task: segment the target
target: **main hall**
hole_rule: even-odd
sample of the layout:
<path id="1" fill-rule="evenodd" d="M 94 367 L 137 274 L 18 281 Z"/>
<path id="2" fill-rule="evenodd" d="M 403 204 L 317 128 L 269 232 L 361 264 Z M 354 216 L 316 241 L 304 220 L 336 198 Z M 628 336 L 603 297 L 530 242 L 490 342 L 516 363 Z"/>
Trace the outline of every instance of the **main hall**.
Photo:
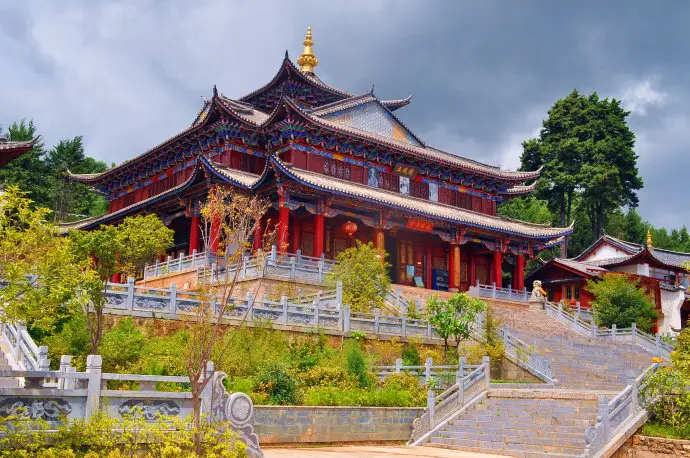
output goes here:
<path id="1" fill-rule="evenodd" d="M 318 61 L 313 50 L 312 32 L 308 29 L 302 54 L 295 65 L 286 53 L 273 79 L 256 90 L 235 100 L 224 95 L 216 88 L 198 113 L 190 114 L 191 127 L 125 162 L 100 174 L 70 174 L 69 179 L 89 185 L 109 201 L 109 213 L 69 225 L 74 228 L 91 229 L 104 224 L 117 224 L 129 215 L 156 213 L 175 233 L 175 244 L 168 250 L 171 256 L 218 249 L 214 246 L 202 246 L 199 209 L 212 185 L 231 187 L 234 191 L 259 195 L 271 201 L 273 207 L 254 238 L 258 249 L 262 230 L 277 225 L 279 247 L 289 252 L 329 259 L 359 241 L 372 242 L 392 266 L 390 272 L 393 283 L 443 290 L 462 291 L 477 283 L 523 289 L 525 260 L 542 250 L 566 243 L 573 227 L 559 228 L 508 219 L 497 214 L 497 205 L 506 200 L 531 193 L 542 170 L 510 171 L 431 146 L 413 132 L 396 114 L 411 102 L 411 97 L 383 101 L 372 91 L 357 94 L 332 87 L 317 76 Z"/>

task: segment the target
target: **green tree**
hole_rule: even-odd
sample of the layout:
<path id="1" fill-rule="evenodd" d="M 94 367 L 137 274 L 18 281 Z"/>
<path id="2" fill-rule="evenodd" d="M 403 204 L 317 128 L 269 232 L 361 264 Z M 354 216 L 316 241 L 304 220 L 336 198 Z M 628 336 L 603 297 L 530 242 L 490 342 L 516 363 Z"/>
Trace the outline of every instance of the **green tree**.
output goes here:
<path id="1" fill-rule="evenodd" d="M 52 332 L 57 324 L 69 317 L 71 307 L 80 301 L 78 293 L 81 283 L 85 279 L 82 275 L 83 264 L 74 256 L 70 241 L 63 237 L 58 236 L 57 228 L 47 220 L 50 211 L 44 208 L 35 208 L 33 202 L 27 198 L 27 193 L 20 191 L 16 186 L 8 186 L 4 192 L 0 194 L 0 278 L 4 285 L 0 290 L 0 304 L 3 304 L 3 316 L 8 320 L 13 321 L 24 320 L 28 326 L 43 332 Z"/>
<path id="2" fill-rule="evenodd" d="M 553 222 L 553 214 L 549 209 L 548 201 L 538 199 L 532 196 L 520 197 L 505 201 L 498 207 L 498 214 L 502 216 L 529 222 L 541 224 L 549 224 Z"/>
<path id="3" fill-rule="evenodd" d="M 634 135 L 627 125 L 627 113 L 616 99 L 600 99 L 596 93 L 586 96 L 575 90 L 565 98 L 557 101 L 549 111 L 547 119 L 543 121 L 539 138 L 523 142 L 522 169 L 532 169 L 544 166 L 544 171 L 537 187 L 537 197 L 548 200 L 550 210 L 558 214 L 560 224 L 564 226 L 572 222 L 572 212 L 579 196 L 579 204 L 588 216 L 590 227 L 590 243 L 603 234 L 607 214 L 621 206 L 635 207 L 638 203 L 637 192 L 644 185 L 637 170 L 637 156 L 633 150 L 635 139 Z"/>
<path id="4" fill-rule="evenodd" d="M 628 328 L 635 322 L 637 327 L 646 332 L 651 332 L 656 318 L 658 318 L 654 303 L 640 286 L 639 280 L 625 274 L 610 273 L 604 274 L 601 280 L 592 279 L 587 282 L 586 288 L 594 297 L 592 304 L 594 323 L 599 326 L 610 327 L 615 324 L 618 328 Z"/>
<path id="5" fill-rule="evenodd" d="M 74 173 L 84 174 L 105 172 L 106 164 L 86 156 L 81 135 L 69 140 L 62 140 L 48 152 L 45 163 L 50 173 L 48 182 L 50 189 L 52 204 L 57 222 L 78 219 L 103 213 L 107 208 L 107 202 L 100 196 L 93 192 L 89 186 L 67 180 L 66 175 L 68 170 Z"/>
<path id="6" fill-rule="evenodd" d="M 91 307 L 83 306 L 82 311 L 86 317 L 86 321 L 91 337 L 91 354 L 98 354 L 103 331 L 103 314 L 106 303 L 107 284 L 115 273 L 125 273 L 125 275 L 132 275 L 141 270 L 146 262 L 152 262 L 157 257 L 165 253 L 166 248 L 173 243 L 173 231 L 169 229 L 154 215 L 127 217 L 120 226 L 105 226 L 89 231 L 70 231 L 69 238 L 71 240 L 74 254 L 88 266 L 87 270 L 93 274 L 91 280 L 82 284 L 89 298 Z"/>
<path id="7" fill-rule="evenodd" d="M 471 334 L 473 326 L 479 313 L 486 309 L 485 303 L 464 293 L 454 294 L 449 300 L 442 300 L 437 294 L 432 296 L 427 299 L 427 307 L 430 321 L 435 327 L 440 336 L 444 341 L 444 354 L 447 355 L 449 346 L 449 340 L 454 339 L 456 347 L 461 340 L 469 338 Z"/>
<path id="8" fill-rule="evenodd" d="M 356 246 L 340 252 L 336 257 L 337 263 L 326 277 L 326 284 L 331 288 L 335 288 L 338 281 L 342 281 L 343 291 L 343 303 L 350 305 L 353 311 L 362 312 L 369 312 L 376 307 L 382 307 L 390 288 L 391 281 L 387 273 L 389 265 L 385 260 L 381 260 L 379 252 L 371 242 L 364 244 L 357 240 Z"/>

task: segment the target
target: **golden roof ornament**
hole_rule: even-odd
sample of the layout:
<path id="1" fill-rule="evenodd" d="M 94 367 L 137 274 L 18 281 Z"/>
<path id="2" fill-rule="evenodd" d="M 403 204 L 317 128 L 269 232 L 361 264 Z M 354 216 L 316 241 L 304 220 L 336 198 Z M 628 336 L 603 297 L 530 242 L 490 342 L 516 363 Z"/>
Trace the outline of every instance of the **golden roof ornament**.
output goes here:
<path id="1" fill-rule="evenodd" d="M 651 232 L 651 231 L 648 230 L 647 235 L 647 247 L 653 247 Z"/>
<path id="2" fill-rule="evenodd" d="M 302 55 L 298 58 L 297 62 L 301 67 L 301 71 L 307 73 L 314 73 L 314 69 L 318 64 L 318 60 L 315 56 L 312 49 L 313 44 L 312 37 L 311 27 L 308 27 L 305 40 L 303 43 L 304 47 Z"/>

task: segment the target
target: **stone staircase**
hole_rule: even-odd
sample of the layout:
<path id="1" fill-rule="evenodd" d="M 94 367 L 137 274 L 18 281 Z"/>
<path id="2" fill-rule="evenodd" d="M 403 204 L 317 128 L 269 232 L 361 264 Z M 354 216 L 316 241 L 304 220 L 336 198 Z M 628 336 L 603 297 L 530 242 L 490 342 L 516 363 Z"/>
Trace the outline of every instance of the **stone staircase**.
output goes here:
<path id="1" fill-rule="evenodd" d="M 8 377 L 0 377 L 0 388 L 15 388 L 19 386 L 19 382 L 16 378 Z M 7 358 L 4 352 L 0 351 L 0 371 L 8 371 L 12 369 L 8 362 L 7 363 Z"/>
<path id="2" fill-rule="evenodd" d="M 477 452 L 502 454 L 519 457 L 534 457 L 581 456 L 585 450 L 584 432 L 587 427 L 597 418 L 597 396 L 593 393 L 584 393 L 561 390 L 499 390 L 489 390 L 488 396 L 437 432 L 425 446 L 447 447 Z"/>
<path id="3" fill-rule="evenodd" d="M 550 360 L 554 376 L 560 382 L 560 386 L 566 388 L 594 390 L 619 391 L 629 383 L 631 379 L 642 373 L 652 362 L 653 354 L 635 344 L 620 342 L 607 342 L 602 339 L 594 339 L 582 336 L 547 316 L 542 312 L 529 310 L 525 307 L 496 302 L 492 304 L 492 310 L 502 323 L 509 326 L 510 332 L 529 344 L 535 343 L 539 353 Z"/>

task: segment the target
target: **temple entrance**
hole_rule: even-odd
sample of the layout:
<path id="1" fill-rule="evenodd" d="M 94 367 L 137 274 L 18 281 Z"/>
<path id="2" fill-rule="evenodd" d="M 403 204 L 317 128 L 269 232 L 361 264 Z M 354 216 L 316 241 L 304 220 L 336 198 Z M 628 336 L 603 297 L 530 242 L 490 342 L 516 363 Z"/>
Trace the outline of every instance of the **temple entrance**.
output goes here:
<path id="1" fill-rule="evenodd" d="M 448 247 L 446 243 L 430 233 L 405 230 L 397 231 L 397 237 L 387 248 L 393 246 L 396 254 L 393 271 L 395 275 L 394 281 L 399 284 L 420 287 L 428 289 L 448 290 Z"/>

